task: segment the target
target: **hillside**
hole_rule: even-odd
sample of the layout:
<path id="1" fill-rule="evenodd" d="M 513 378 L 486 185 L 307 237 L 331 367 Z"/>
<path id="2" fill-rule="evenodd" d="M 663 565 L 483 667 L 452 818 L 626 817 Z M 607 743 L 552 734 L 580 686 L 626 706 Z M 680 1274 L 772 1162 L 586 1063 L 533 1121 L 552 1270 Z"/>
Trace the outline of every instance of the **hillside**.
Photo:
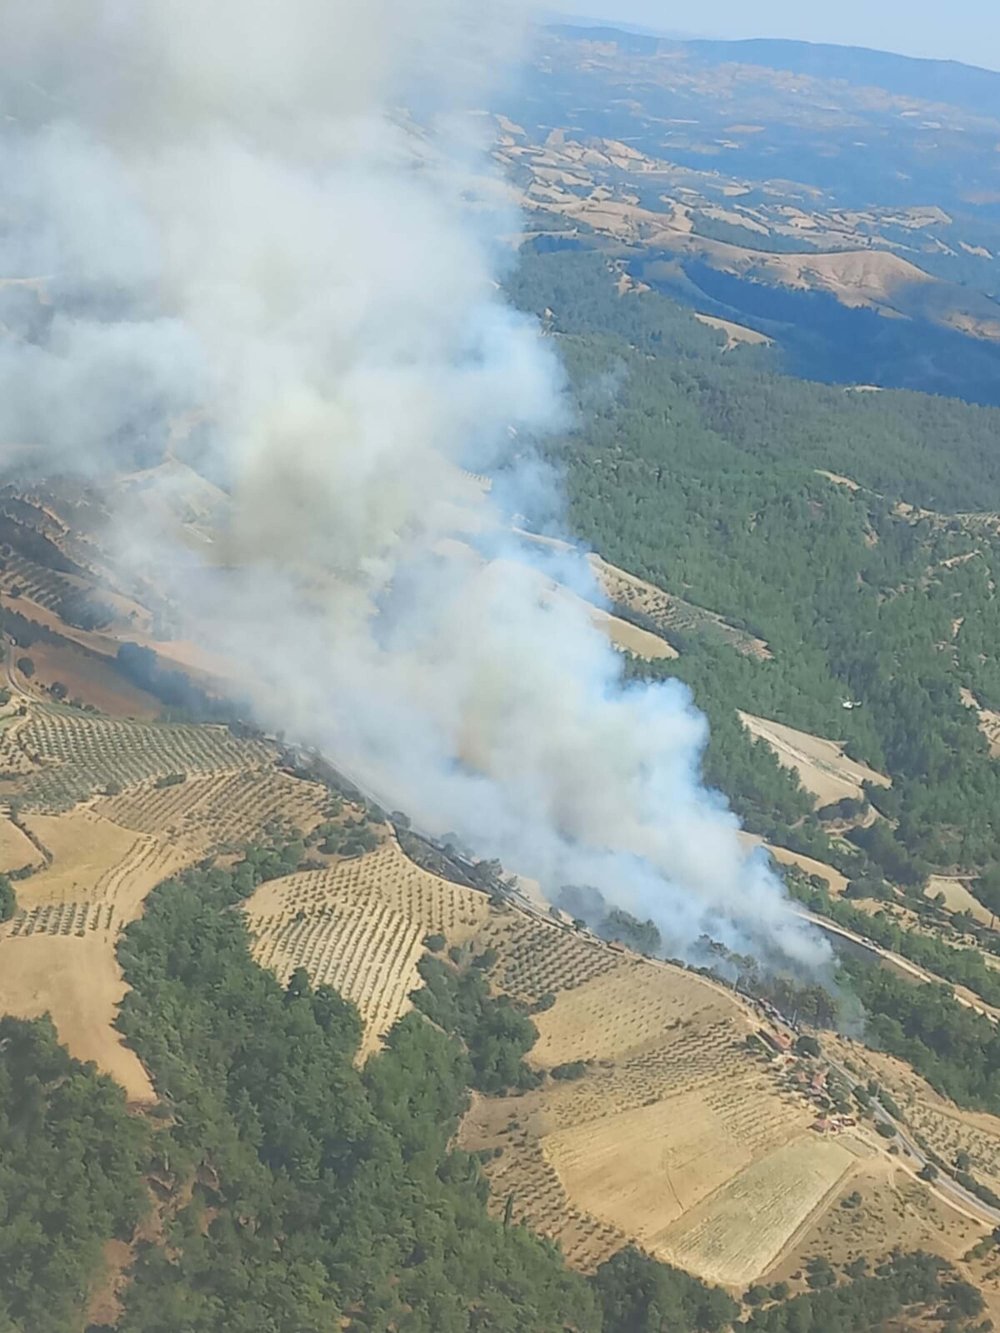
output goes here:
<path id="1" fill-rule="evenodd" d="M 904 1303 L 932 1301 L 960 1276 L 985 1281 L 955 1247 L 955 1222 L 938 1235 L 926 1223 L 932 1205 L 861 1114 L 840 1133 L 818 1132 L 815 1093 L 823 1062 L 773 1056 L 757 1034 L 785 1042 L 782 1025 L 714 979 L 647 959 L 512 898 L 474 889 L 413 863 L 379 815 L 312 778 L 283 771 L 268 743 L 230 741 L 216 728 L 112 720 L 13 694 L 5 737 L 11 756 L 32 737 L 11 808 L 8 870 L 17 872 L 14 916 L 0 928 L 1 1008 L 25 1019 L 48 1011 L 56 1027 L 5 1025 L 0 1064 L 15 1099 L 57 1033 L 110 1110 L 106 1132 L 122 1141 L 123 1104 L 93 1067 L 117 1080 L 129 1100 L 131 1154 L 107 1165 L 126 1208 L 113 1219 L 94 1209 L 86 1246 L 48 1221 L 64 1265 L 83 1264 L 73 1289 L 36 1256 L 42 1295 L 26 1306 L 0 1275 L 0 1295 L 18 1327 L 67 1329 L 77 1290 L 89 1294 L 91 1318 L 123 1330 L 159 1329 L 163 1310 L 201 1309 L 194 1327 L 212 1328 L 212 1302 L 227 1299 L 227 1328 L 257 1328 L 262 1310 L 282 1310 L 302 1328 L 307 1310 L 352 1309 L 347 1327 L 361 1328 L 370 1301 L 393 1303 L 391 1273 L 403 1272 L 416 1327 L 439 1330 L 450 1301 L 496 1311 L 498 1329 L 548 1329 L 547 1300 L 577 1329 L 627 1330 L 612 1296 L 621 1266 L 678 1304 L 674 1328 L 724 1328 L 738 1309 L 728 1295 L 653 1261 L 675 1264 L 734 1293 L 774 1272 L 805 1228 L 836 1227 L 836 1201 L 855 1188 L 865 1196 L 840 1267 L 865 1254 L 921 1245 L 955 1263 Z M 237 1298 L 227 1279 L 263 1262 L 252 1237 L 279 1204 L 269 1173 L 283 1167 L 303 1209 L 316 1181 L 297 1172 L 320 1125 L 338 1155 L 371 1113 L 402 1143 L 402 1165 L 388 1139 L 364 1150 L 393 1200 L 381 1258 L 368 1254 L 349 1194 L 338 1210 L 336 1251 L 355 1258 L 315 1272 L 311 1298 L 291 1285 L 298 1223 L 288 1220 L 267 1288 Z M 164 770 L 183 760 L 190 772 L 169 782 L 121 767 L 113 796 L 52 783 L 52 774 L 80 762 L 102 724 L 124 757 L 133 726 L 155 727 Z M 423 1286 L 423 1259 L 395 1260 L 401 1189 L 412 1201 L 411 1226 L 473 1179 L 480 1181 L 454 1220 L 466 1233 L 439 1236 L 433 1288 Z M 771 1303 L 772 1318 L 789 1316 L 811 1284 L 793 1279 Z M 892 1260 L 866 1299 L 901 1303 Z M 979 1117 L 977 1158 L 996 1137 L 1000 1156 L 1000 1121 Z M 569 1266 L 533 1241 L 522 1223 L 560 1242 Z M 989 1227 L 983 1217 L 959 1223 L 970 1245 Z M 306 1094 L 332 1080 L 337 1100 L 310 1104 Z M 885 1232 L 884 1199 L 903 1210 L 895 1231 Z M 346 1158 L 335 1167 L 341 1190 L 354 1169 Z M 34 749 L 46 727 L 56 739 L 46 754 Z M 403 827 L 399 835 L 415 854 L 428 855 Z M 300 1107 L 293 1142 L 283 1116 Z M 439 1161 L 437 1186 L 419 1164 Z M 654 1258 L 641 1259 L 626 1247 L 637 1240 Z M 500 1282 L 515 1304 L 495 1307 Z M 456 1148 L 444 1143 L 461 1116 Z M 494 1253 L 473 1262 L 473 1243 Z"/>
<path id="2" fill-rule="evenodd" d="M 776 343 L 781 360 L 797 374 L 833 382 L 923 389 L 995 404 L 1000 331 L 997 204 L 1000 194 L 993 149 L 999 127 L 996 74 L 938 62 L 905 60 L 876 53 L 781 42 L 679 42 L 598 28 L 563 26 L 548 29 L 539 42 L 534 73 L 517 95 L 497 105 L 497 152 L 526 211 L 525 231 L 553 249 L 595 249 L 626 263 L 631 280 L 655 285 L 702 315 L 745 326 Z"/>

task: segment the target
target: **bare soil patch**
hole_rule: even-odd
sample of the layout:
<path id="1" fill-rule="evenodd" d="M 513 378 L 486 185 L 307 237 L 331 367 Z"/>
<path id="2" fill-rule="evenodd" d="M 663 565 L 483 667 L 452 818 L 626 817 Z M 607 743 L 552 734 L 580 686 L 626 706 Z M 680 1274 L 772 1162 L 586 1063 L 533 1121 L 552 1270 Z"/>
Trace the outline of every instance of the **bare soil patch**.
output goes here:
<path id="1" fill-rule="evenodd" d="M 30 682 L 32 692 L 48 691 L 53 684 L 60 683 L 66 687 L 66 697 L 87 704 L 112 717 L 156 718 L 163 709 L 158 700 L 131 685 L 114 667 L 109 658 L 87 652 L 69 643 L 55 644 L 38 641 L 25 651 L 35 665 L 35 673 Z"/>

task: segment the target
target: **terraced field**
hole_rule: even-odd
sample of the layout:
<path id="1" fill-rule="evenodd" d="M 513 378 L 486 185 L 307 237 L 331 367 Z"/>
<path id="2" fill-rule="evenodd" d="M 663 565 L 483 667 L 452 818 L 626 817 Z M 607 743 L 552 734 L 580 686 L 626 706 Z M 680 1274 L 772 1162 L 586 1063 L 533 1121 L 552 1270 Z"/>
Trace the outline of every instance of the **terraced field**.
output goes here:
<path id="1" fill-rule="evenodd" d="M 16 795 L 26 809 L 63 811 L 111 786 L 121 788 L 176 774 L 194 774 L 249 767 L 271 761 L 271 752 L 262 743 L 235 739 L 225 727 L 138 722 L 105 717 L 54 704 L 33 704 L 27 720 L 0 733 L 0 770 L 11 768 L 24 776 L 7 788 L 9 794 Z"/>
<path id="2" fill-rule="evenodd" d="M 255 938 L 254 957 L 285 981 L 296 967 L 304 967 L 315 984 L 330 984 L 357 1005 L 366 1026 L 361 1059 L 375 1049 L 382 1037 L 410 1005 L 409 994 L 421 984 L 416 965 L 423 951 L 422 939 L 429 933 L 440 933 L 454 943 L 469 938 L 485 921 L 489 912 L 486 897 L 420 869 L 406 858 L 393 838 L 372 854 L 322 870 L 309 871 L 262 885 L 247 904 L 248 923 Z"/>
<path id="3" fill-rule="evenodd" d="M 7 818 L 1 825 L 5 855 L 23 865 L 30 853 L 36 871 L 16 884 L 18 911 L 0 930 L 0 1011 L 27 1017 L 50 1011 L 62 1039 L 78 1058 L 92 1060 L 120 1081 L 135 1101 L 151 1100 L 153 1091 L 138 1059 L 122 1044 L 114 1028 L 116 1008 L 125 991 L 115 951 L 120 930 L 140 913 L 146 896 L 155 885 L 224 844 L 237 843 L 269 822 L 308 828 L 320 821 L 329 799 L 326 789 L 277 772 L 267 747 L 235 740 L 223 727 L 165 726 L 113 720 L 77 710 L 27 701 L 27 715 L 13 718 L 0 734 L 0 770 L 7 779 L 0 791 L 9 801 L 16 794 L 20 805 L 17 826 Z M 183 782 L 157 788 L 154 778 L 176 772 L 191 772 Z M 127 787 L 119 796 L 90 798 L 95 790 L 109 783 Z"/>
<path id="4" fill-rule="evenodd" d="M 782 1085 L 778 1070 L 749 1053 L 745 1038 L 756 1025 L 753 1014 L 724 988 L 679 968 L 650 962 L 542 920 L 495 918 L 479 937 L 501 953 L 493 972 L 494 981 L 527 1000 L 554 994 L 554 1004 L 533 1016 L 540 1036 L 528 1059 L 542 1070 L 584 1062 L 576 1079 L 546 1079 L 536 1092 L 514 1099 L 478 1099 L 461 1131 L 463 1145 L 492 1153 L 485 1163 L 498 1209 L 511 1194 L 530 1223 L 579 1255 L 573 1262 L 596 1265 L 623 1235 L 636 1239 L 656 1255 L 726 1285 L 746 1284 L 762 1274 L 861 1156 L 877 1151 L 861 1140 L 820 1138 L 811 1128 L 816 1113 L 798 1094 Z"/>
<path id="5" fill-rule="evenodd" d="M 327 793 L 318 784 L 302 781 L 276 769 L 272 762 L 190 777 L 183 783 L 157 789 L 155 783 L 144 783 L 114 797 L 99 799 L 93 807 L 118 824 L 151 835 L 191 841 L 205 847 L 242 842 L 259 837 L 263 828 L 279 824 L 308 833 L 323 819 L 328 803 Z"/>

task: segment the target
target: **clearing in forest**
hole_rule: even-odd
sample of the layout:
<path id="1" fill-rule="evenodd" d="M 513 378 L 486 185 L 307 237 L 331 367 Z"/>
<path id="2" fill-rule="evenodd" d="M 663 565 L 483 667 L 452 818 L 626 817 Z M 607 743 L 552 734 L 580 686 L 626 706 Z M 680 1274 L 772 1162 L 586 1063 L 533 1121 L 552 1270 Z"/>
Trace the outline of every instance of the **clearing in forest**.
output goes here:
<path id="1" fill-rule="evenodd" d="M 724 334 L 726 338 L 726 344 L 723 350 L 730 351 L 742 344 L 757 346 L 773 344 L 773 339 L 747 326 L 724 319 L 695 312 L 694 318 L 706 326 Z"/>
<path id="2" fill-rule="evenodd" d="M 826 881 L 830 893 L 836 897 L 842 896 L 848 885 L 848 879 L 843 873 L 826 863 L 810 857 L 767 842 L 760 836 L 741 830 L 737 835 L 742 845 L 747 848 L 763 847 L 779 864 L 797 868 L 807 875 L 815 875 Z"/>
<path id="3" fill-rule="evenodd" d="M 816 798 L 818 805 L 823 806 L 845 798 L 859 799 L 863 797 L 862 783 L 866 781 L 879 786 L 891 786 L 890 779 L 867 766 L 848 757 L 840 743 L 739 711 L 738 716 L 751 735 L 766 742 L 772 749 L 782 766 L 792 769 L 797 773 L 802 786 Z"/>
<path id="4" fill-rule="evenodd" d="M 95 1062 L 101 1071 L 113 1077 L 125 1090 L 130 1101 L 149 1102 L 156 1099 L 148 1075 L 137 1056 L 124 1043 L 114 1026 L 117 1010 L 126 990 L 113 949 L 103 937 L 91 936 L 82 939 L 45 934 L 16 939 L 0 938 L 0 1012 L 28 1020 L 50 1013 L 61 1040 L 76 1059 Z"/>

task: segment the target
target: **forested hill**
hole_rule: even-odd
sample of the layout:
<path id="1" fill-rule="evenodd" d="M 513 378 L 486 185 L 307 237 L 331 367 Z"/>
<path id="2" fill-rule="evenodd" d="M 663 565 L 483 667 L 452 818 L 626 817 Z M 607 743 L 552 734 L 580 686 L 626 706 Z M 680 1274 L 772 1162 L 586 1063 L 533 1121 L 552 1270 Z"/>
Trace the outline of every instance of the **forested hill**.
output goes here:
<path id="1" fill-rule="evenodd" d="M 1000 845 L 1000 775 L 963 688 L 985 707 L 1000 708 L 1000 607 L 995 593 L 1000 579 L 1000 411 L 908 392 L 860 393 L 782 376 L 767 348 L 722 349 L 722 339 L 664 296 L 621 289 L 618 271 L 597 255 L 526 252 L 512 287 L 516 300 L 543 318 L 558 342 L 581 404 L 576 430 L 550 446 L 567 476 L 571 526 L 581 539 L 622 567 L 752 630 L 772 647 L 773 660 L 753 660 L 706 636 L 679 641 L 680 663 L 662 667 L 688 679 L 709 715 L 734 728 L 733 706 L 845 741 L 851 753 L 893 776 L 893 788 L 872 796 L 887 817 L 874 837 L 881 865 L 895 880 L 918 879 L 931 868 L 978 870 L 993 863 Z M 772 774 L 750 802 L 765 819 L 769 797 L 789 815 L 787 782 Z M 728 760 L 747 768 L 735 738 Z M 846 697 L 863 705 L 847 713 Z"/>

